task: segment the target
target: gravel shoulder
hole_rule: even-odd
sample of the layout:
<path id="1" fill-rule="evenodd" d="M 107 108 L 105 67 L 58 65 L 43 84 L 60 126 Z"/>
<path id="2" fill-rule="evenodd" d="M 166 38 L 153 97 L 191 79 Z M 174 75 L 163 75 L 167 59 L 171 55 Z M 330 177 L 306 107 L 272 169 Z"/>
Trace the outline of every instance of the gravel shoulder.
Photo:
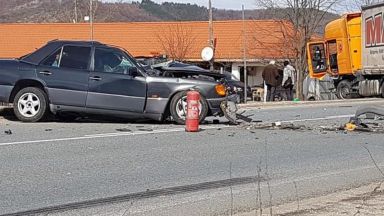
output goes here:
<path id="1" fill-rule="evenodd" d="M 347 215 L 361 215 L 370 216 L 384 215 L 384 188 L 382 183 L 373 183 L 368 185 L 352 189 L 329 194 L 327 195 L 309 199 L 301 200 L 273 207 L 272 209 L 274 215 L 285 216 L 311 216 L 320 215 L 324 216 Z M 254 210 L 250 212 L 237 214 L 236 216 L 249 216 L 260 215 L 260 210 Z M 263 215 L 270 215 L 270 209 L 263 209 Z"/>

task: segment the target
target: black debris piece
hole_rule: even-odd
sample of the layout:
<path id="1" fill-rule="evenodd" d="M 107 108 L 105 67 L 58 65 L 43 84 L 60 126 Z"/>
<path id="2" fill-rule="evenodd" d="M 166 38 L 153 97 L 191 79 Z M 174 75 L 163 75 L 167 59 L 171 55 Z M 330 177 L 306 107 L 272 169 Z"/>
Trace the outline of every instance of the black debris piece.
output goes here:
<path id="1" fill-rule="evenodd" d="M 141 131 L 152 132 L 153 130 L 154 129 L 146 128 L 142 128 L 138 130 Z"/>
<path id="2" fill-rule="evenodd" d="M 116 129 L 116 131 L 123 132 L 132 132 L 132 130 L 127 128 L 119 128 L 121 129 Z"/>
<path id="3" fill-rule="evenodd" d="M 233 133 L 231 134 L 227 135 L 230 137 L 234 137 L 235 133 Z"/>

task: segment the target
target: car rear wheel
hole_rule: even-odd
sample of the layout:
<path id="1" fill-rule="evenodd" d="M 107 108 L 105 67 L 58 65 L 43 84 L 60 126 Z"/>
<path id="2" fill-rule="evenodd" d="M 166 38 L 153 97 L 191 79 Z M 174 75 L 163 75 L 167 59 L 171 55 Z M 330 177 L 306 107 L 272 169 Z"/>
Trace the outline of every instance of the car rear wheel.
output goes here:
<path id="1" fill-rule="evenodd" d="M 181 124 L 185 124 L 186 117 L 187 111 L 187 92 L 183 91 L 185 92 L 180 92 L 175 95 L 172 99 L 170 105 L 170 113 L 172 118 L 176 123 Z M 201 96 L 199 108 L 200 112 L 200 122 L 204 121 L 208 113 L 208 105 L 206 99 L 202 96 Z"/>
<path id="2" fill-rule="evenodd" d="M 46 93 L 42 89 L 34 87 L 28 87 L 20 90 L 16 95 L 14 101 L 14 112 L 16 116 L 20 121 L 27 122 L 37 122 L 43 119 L 47 112 L 48 105 Z"/>

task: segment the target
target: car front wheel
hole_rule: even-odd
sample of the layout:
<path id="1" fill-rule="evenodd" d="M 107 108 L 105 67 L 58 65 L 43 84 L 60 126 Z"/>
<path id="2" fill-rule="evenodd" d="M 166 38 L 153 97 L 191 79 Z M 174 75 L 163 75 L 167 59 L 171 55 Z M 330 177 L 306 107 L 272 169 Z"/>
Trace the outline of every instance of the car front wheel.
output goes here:
<path id="1" fill-rule="evenodd" d="M 48 103 L 47 97 L 45 93 L 42 89 L 34 87 L 28 87 L 20 90 L 16 95 L 14 101 L 14 112 L 16 116 L 20 121 L 27 122 L 38 122 L 44 118 L 47 111 Z"/>
<path id="2" fill-rule="evenodd" d="M 181 124 L 185 124 L 186 117 L 187 111 L 187 92 L 183 91 L 185 92 L 180 92 L 175 95 L 172 99 L 170 105 L 170 113 L 172 118 L 176 123 Z M 204 121 L 208 113 L 208 105 L 206 100 L 202 95 L 200 98 L 200 103 L 199 107 L 200 113 L 200 122 Z"/>

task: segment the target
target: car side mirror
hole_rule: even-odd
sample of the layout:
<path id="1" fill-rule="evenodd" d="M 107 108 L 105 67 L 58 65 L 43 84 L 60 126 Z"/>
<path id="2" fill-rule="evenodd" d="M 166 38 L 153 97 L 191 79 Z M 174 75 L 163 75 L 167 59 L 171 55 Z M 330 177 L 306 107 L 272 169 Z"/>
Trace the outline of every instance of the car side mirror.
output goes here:
<path id="1" fill-rule="evenodd" d="M 133 76 L 131 77 L 135 77 L 139 75 L 139 73 L 137 67 L 129 67 L 128 71 L 128 75 Z"/>

